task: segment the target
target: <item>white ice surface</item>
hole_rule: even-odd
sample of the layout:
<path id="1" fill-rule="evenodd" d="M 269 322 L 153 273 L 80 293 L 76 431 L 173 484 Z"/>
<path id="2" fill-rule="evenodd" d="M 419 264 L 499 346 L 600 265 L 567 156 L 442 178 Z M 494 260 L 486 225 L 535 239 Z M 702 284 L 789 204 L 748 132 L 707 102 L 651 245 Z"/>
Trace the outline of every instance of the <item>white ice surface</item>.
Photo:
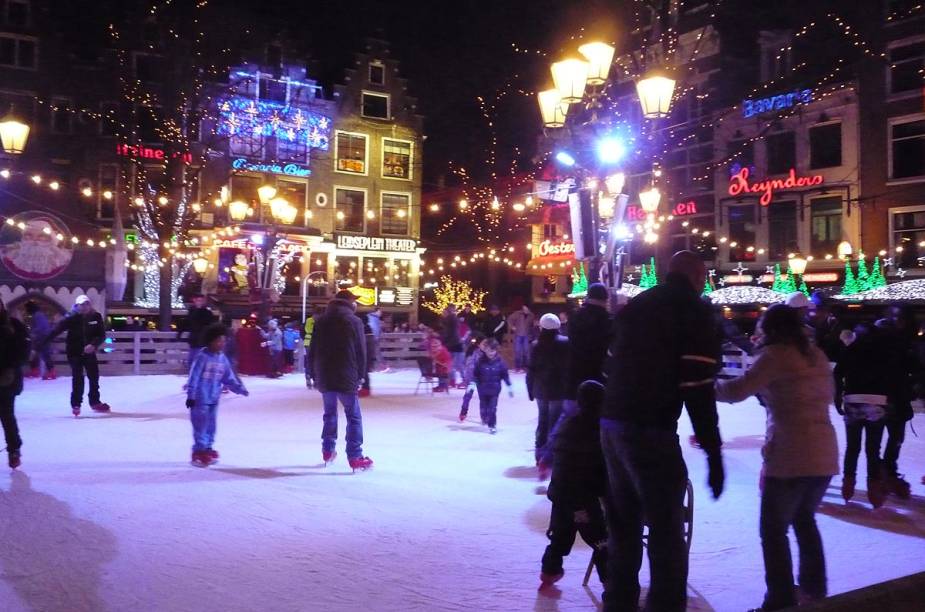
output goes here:
<path id="1" fill-rule="evenodd" d="M 601 589 L 595 578 L 589 591 L 580 586 L 590 551 L 579 543 L 567 561 L 558 599 L 537 595 L 539 560 L 545 546 L 549 505 L 535 478 L 532 456 L 535 407 L 526 400 L 522 377 L 515 378 L 516 400 L 500 399 L 498 435 L 491 436 L 478 423 L 478 406 L 473 404 L 467 424 L 456 422 L 461 391 L 447 397 L 412 396 L 415 374 L 402 372 L 374 376 L 375 397 L 363 400 L 365 452 L 377 462 L 374 471 L 351 476 L 343 448 L 343 416 L 338 461 L 327 469 L 320 465 L 321 396 L 305 389 L 300 374 L 277 381 L 246 377 L 251 397 L 223 396 L 216 445 L 223 462 L 206 470 L 189 466 L 190 427 L 178 376 L 103 378 L 103 398 L 116 409 L 112 415 L 69 416 L 67 378 L 51 382 L 29 381 L 16 406 L 25 442 L 22 469 L 12 474 L 0 469 L 0 611 L 267 611 L 595 610 Z M 726 443 L 727 492 L 718 503 L 710 499 L 705 486 L 705 461 L 700 451 L 684 446 L 697 497 L 690 578 L 691 610 L 741 610 L 761 603 L 763 574 L 757 525 L 759 449 L 764 428 L 764 411 L 752 401 L 735 406 L 721 405 L 721 424 Z M 914 500 L 870 511 L 861 481 L 858 502 L 845 507 L 838 494 L 836 476 L 819 520 L 826 548 L 831 592 L 836 593 L 925 570 L 925 442 L 909 434 L 901 463 L 913 484 Z M 915 428 L 925 433 L 925 417 L 918 415 Z M 684 416 L 681 433 L 684 441 L 691 430 Z"/>

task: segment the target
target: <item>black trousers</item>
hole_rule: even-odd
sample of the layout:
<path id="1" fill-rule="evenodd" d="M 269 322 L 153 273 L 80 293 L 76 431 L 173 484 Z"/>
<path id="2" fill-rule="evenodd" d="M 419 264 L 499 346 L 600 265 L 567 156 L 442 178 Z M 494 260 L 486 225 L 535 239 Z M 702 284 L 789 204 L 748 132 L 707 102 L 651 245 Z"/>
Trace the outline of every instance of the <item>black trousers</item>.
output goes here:
<path id="1" fill-rule="evenodd" d="M 875 480 L 881 477 L 881 470 L 880 447 L 885 423 L 881 421 L 857 421 L 850 423 L 846 423 L 846 447 L 844 460 L 843 473 L 844 477 L 856 477 L 857 463 L 861 448 L 862 433 L 866 438 L 864 443 L 867 462 L 867 478 Z"/>
<path id="2" fill-rule="evenodd" d="M 10 451 L 18 451 L 22 445 L 22 441 L 19 434 L 19 429 L 14 410 L 15 395 L 0 392 L 0 420 L 4 432 L 7 450 Z"/>
<path id="3" fill-rule="evenodd" d="M 542 572 L 548 574 L 557 574 L 562 572 L 563 557 L 569 554 L 575 542 L 576 534 L 580 534 L 585 543 L 593 549 L 592 557 L 602 584 L 607 578 L 607 543 L 608 535 L 600 499 L 595 496 L 568 497 L 560 496 L 553 501 L 549 527 L 546 534 L 550 541 L 542 558 Z"/>
<path id="4" fill-rule="evenodd" d="M 89 383 L 88 402 L 92 406 L 100 403 L 99 372 L 99 368 L 96 353 L 68 357 L 72 373 L 72 383 L 71 406 L 81 406 L 84 390 L 84 377 L 85 373 Z"/>
<path id="5" fill-rule="evenodd" d="M 642 538 L 644 525 L 648 525 L 648 552 L 651 579 L 645 610 L 653 612 L 683 612 L 687 607 L 688 552 L 684 534 L 684 498 L 686 490 L 687 472 L 677 435 L 672 432 L 640 427 L 607 419 L 601 419 L 601 438 L 608 474 L 608 491 L 605 500 L 609 539 L 608 579 L 604 597 L 604 611 L 619 612 L 637 609 L 640 594 L 639 573 L 641 567 L 643 547 Z"/>
<path id="6" fill-rule="evenodd" d="M 886 423 L 886 429 L 888 437 L 884 450 L 883 461 L 884 470 L 887 476 L 894 476 L 898 475 L 898 460 L 902 445 L 904 441 L 907 422 L 899 418 L 889 418 Z"/>

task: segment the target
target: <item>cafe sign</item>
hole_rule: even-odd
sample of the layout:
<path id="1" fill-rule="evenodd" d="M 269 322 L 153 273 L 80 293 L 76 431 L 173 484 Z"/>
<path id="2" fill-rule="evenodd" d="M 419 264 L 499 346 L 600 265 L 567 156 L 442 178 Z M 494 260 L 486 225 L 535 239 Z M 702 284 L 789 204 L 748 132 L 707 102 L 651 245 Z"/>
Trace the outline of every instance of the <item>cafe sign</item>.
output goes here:
<path id="1" fill-rule="evenodd" d="M 541 257 L 551 257 L 574 256 L 575 252 L 575 246 L 573 242 L 567 241 L 560 241 L 554 242 L 550 240 L 543 240 L 538 246 L 538 255 Z"/>
<path id="2" fill-rule="evenodd" d="M 749 168 L 740 168 L 737 173 L 730 177 L 728 192 L 730 196 L 738 196 L 746 194 L 760 194 L 759 203 L 763 206 L 768 206 L 772 200 L 775 191 L 822 185 L 825 178 L 821 175 L 797 176 L 795 169 L 791 168 L 787 177 L 779 179 L 768 179 L 756 182 L 749 180 Z"/>
<path id="3" fill-rule="evenodd" d="M 232 169 L 253 172 L 270 173 L 298 177 L 306 177 L 311 174 L 311 170 L 303 165 L 292 163 L 283 164 L 277 163 L 259 163 L 251 162 L 244 158 L 238 158 L 232 161 Z"/>
<path id="4" fill-rule="evenodd" d="M 337 248 L 345 250 L 372 251 L 378 251 L 396 253 L 415 253 L 417 248 L 417 241 L 409 238 L 394 238 L 374 236 L 368 236 L 341 234 L 336 234 L 335 237 Z"/>

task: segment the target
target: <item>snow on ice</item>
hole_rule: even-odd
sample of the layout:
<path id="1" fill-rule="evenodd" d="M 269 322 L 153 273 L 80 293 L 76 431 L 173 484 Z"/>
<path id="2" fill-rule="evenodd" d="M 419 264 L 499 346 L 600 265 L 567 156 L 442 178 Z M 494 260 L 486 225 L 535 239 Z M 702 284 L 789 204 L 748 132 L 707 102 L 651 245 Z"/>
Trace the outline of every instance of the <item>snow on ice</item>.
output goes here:
<path id="1" fill-rule="evenodd" d="M 7 611 L 327 611 L 595 610 L 602 590 L 595 577 L 587 590 L 580 583 L 591 551 L 579 542 L 566 562 L 566 576 L 549 596 L 537 594 L 539 563 L 544 547 L 549 506 L 533 467 L 532 448 L 536 412 L 526 395 L 522 378 L 515 378 L 516 399 L 500 398 L 498 435 L 491 436 L 475 421 L 457 422 L 461 391 L 448 396 L 413 395 L 416 373 L 400 372 L 373 376 L 375 396 L 362 401 L 366 453 L 376 461 L 374 471 L 351 475 L 343 449 L 343 415 L 337 461 L 325 469 L 320 458 L 321 396 L 306 390 L 300 374 L 277 381 L 246 377 L 251 397 L 223 396 L 216 445 L 223 457 L 219 465 L 203 470 L 188 465 L 191 434 L 179 376 L 103 378 L 103 399 L 114 407 L 113 415 L 89 414 L 75 421 L 67 405 L 69 381 L 29 382 L 17 405 L 24 440 L 22 469 L 0 475 L 0 609 Z M 740 610 L 760 603 L 764 588 L 758 529 L 758 474 L 764 425 L 764 411 L 753 401 L 721 408 L 721 426 L 726 442 L 727 493 L 715 503 L 705 487 L 705 460 L 700 451 L 684 446 L 696 497 L 689 593 L 693 610 Z M 925 570 L 925 514 L 925 442 L 909 434 L 901 464 L 913 485 L 913 499 L 870 511 L 863 492 L 847 507 L 840 498 L 836 476 L 819 518 L 827 553 L 830 591 L 836 593 Z M 925 432 L 925 416 L 915 416 L 916 430 Z M 691 429 L 683 417 L 681 435 L 685 441 Z"/>

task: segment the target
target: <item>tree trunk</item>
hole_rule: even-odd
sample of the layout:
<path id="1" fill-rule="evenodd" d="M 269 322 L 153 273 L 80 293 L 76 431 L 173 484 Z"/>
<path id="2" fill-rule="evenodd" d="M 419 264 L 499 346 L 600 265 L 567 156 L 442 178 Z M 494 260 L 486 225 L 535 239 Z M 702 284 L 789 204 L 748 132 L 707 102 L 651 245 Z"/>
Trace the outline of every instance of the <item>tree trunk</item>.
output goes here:
<path id="1" fill-rule="evenodd" d="M 171 331 L 172 311 L 172 285 L 173 275 L 172 266 L 168 264 L 160 268 L 159 285 L 159 324 L 158 326 L 161 331 Z"/>

